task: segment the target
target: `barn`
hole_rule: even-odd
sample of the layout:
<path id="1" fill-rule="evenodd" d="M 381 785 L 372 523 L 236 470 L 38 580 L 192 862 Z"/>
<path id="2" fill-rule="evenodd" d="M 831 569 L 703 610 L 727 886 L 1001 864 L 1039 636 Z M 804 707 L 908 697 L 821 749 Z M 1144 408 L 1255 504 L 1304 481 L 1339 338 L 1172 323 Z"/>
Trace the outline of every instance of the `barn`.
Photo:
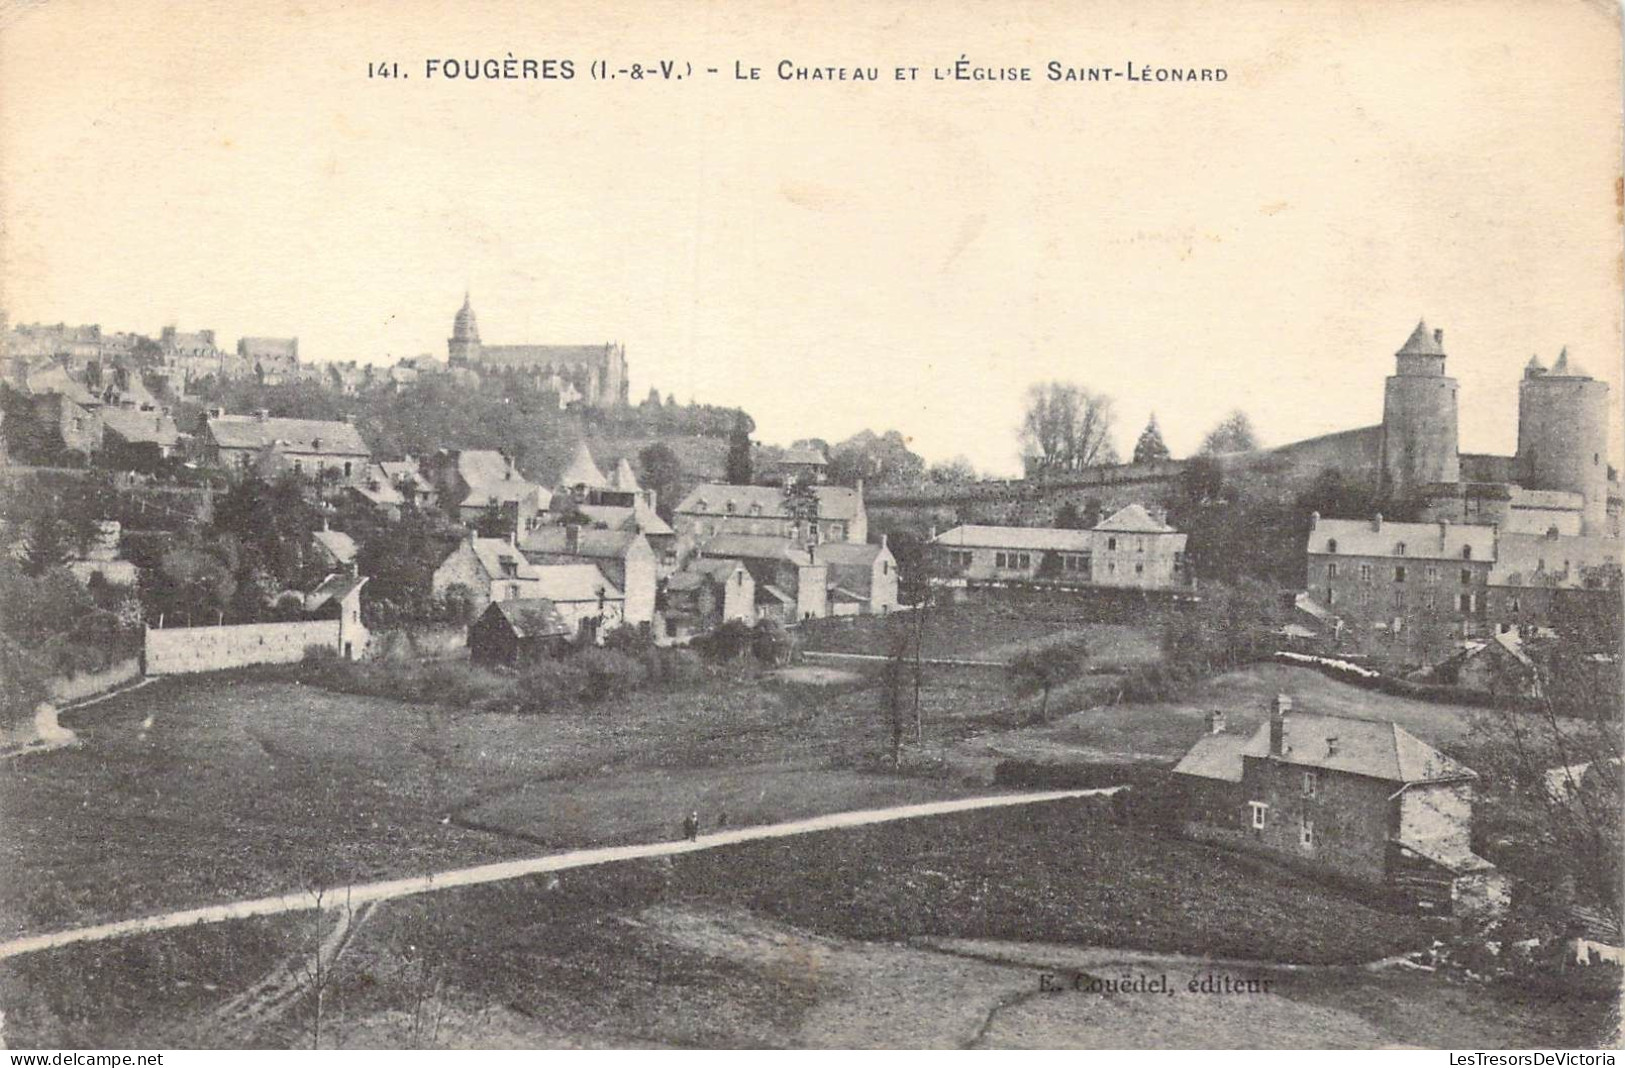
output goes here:
<path id="1" fill-rule="evenodd" d="M 473 663 L 491 666 L 515 666 L 555 655 L 568 647 L 573 632 L 550 600 L 543 598 L 524 598 L 491 603 L 469 628 L 468 645 Z"/>

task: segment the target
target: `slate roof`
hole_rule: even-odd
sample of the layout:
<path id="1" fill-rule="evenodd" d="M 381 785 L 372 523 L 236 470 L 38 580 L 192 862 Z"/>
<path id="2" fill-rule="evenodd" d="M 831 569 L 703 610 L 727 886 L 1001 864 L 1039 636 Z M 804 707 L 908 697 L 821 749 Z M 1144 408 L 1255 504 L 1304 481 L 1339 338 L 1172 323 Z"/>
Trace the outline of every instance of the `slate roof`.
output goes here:
<path id="1" fill-rule="evenodd" d="M 377 465 L 390 481 L 396 483 L 407 480 L 420 492 L 432 492 L 433 485 L 424 477 L 414 462 L 407 460 L 402 461 L 383 461 Z"/>
<path id="2" fill-rule="evenodd" d="M 1454 560 L 1493 561 L 1496 556 L 1496 531 L 1494 527 L 1464 524 L 1382 522 L 1379 530 L 1373 520 L 1322 519 L 1316 523 L 1309 534 L 1307 551 L 1312 554 L 1330 554 L 1330 542 L 1336 541 L 1335 555 L 1389 557 L 1397 559 L 1404 557 L 1428 560 Z M 1463 558 L 1462 549 L 1471 548 L 1471 557 Z M 1402 555 L 1398 550 L 1399 543 L 1404 543 L 1405 551 Z"/>
<path id="3" fill-rule="evenodd" d="M 697 558 L 688 562 L 684 569 L 672 575 L 668 580 L 668 589 L 681 592 L 696 589 L 706 582 L 722 584 L 730 581 L 735 572 L 743 568 L 743 564 L 737 559 L 727 558 L 713 559 Z"/>
<path id="4" fill-rule="evenodd" d="M 1488 581 L 1491 585 L 1520 587 L 1580 588 L 1584 586 L 1585 571 L 1611 563 L 1617 567 L 1625 563 L 1622 553 L 1625 544 L 1618 540 L 1598 537 L 1502 533 L 1498 539 L 1495 562 L 1490 571 Z"/>
<path id="5" fill-rule="evenodd" d="M 1110 517 L 1097 525 L 1094 529 L 1098 531 L 1136 533 L 1175 533 L 1175 529 L 1155 519 L 1139 503 L 1132 503 L 1119 510 Z"/>
<path id="6" fill-rule="evenodd" d="M 343 573 L 334 573 L 326 576 L 305 598 L 304 608 L 306 612 L 314 611 L 330 601 L 342 601 L 352 593 L 364 586 L 369 577 L 351 575 Z"/>
<path id="7" fill-rule="evenodd" d="M 784 450 L 779 461 L 780 465 L 815 466 L 827 466 L 828 462 L 823 453 L 816 449 L 801 449 L 789 448 Z"/>
<path id="8" fill-rule="evenodd" d="M 1090 550 L 1092 543 L 1090 531 L 1054 528 L 963 525 L 940 533 L 932 543 L 950 547 L 1008 549 L 1039 551 L 1085 552 Z"/>
<path id="9" fill-rule="evenodd" d="M 348 534 L 341 531 L 328 529 L 313 531 L 312 536 L 313 540 L 320 544 L 338 564 L 349 564 L 355 560 L 357 549 L 354 539 Z"/>
<path id="10" fill-rule="evenodd" d="M 173 447 L 179 441 L 180 435 L 174 419 L 168 414 L 155 410 L 144 411 L 122 408 L 105 408 L 101 413 L 104 429 L 132 444 L 150 443 L 165 447 Z"/>
<path id="11" fill-rule="evenodd" d="M 809 564 L 811 560 L 806 550 L 794 542 L 782 537 L 759 535 L 741 535 L 725 534 L 712 537 L 697 547 L 703 556 L 761 560 L 785 560 L 801 565 Z"/>
<path id="12" fill-rule="evenodd" d="M 207 419 L 208 431 L 220 447 L 258 450 L 274 444 L 293 452 L 338 456 L 366 456 L 369 451 L 356 428 L 346 422 L 269 417 L 262 419 L 252 415 L 228 415 Z"/>
<path id="13" fill-rule="evenodd" d="M 623 600 L 623 593 L 606 578 L 595 564 L 582 563 L 578 564 L 552 564 L 533 566 L 531 570 L 538 581 L 537 593 L 556 603 L 597 601 L 601 589 L 605 600 Z"/>
<path id="14" fill-rule="evenodd" d="M 676 532 L 639 496 L 631 506 L 583 504 L 578 506 L 579 511 L 593 521 L 612 530 L 638 532 L 654 536 L 671 535 Z"/>
<path id="15" fill-rule="evenodd" d="M 1419 320 L 1417 325 L 1397 355 L 1414 355 L 1445 356 L 1442 344 L 1428 327 L 1424 320 Z"/>
<path id="16" fill-rule="evenodd" d="M 1476 778 L 1476 773 L 1391 722 L 1293 711 L 1286 716 L 1284 762 L 1294 765 L 1350 773 L 1402 784 Z M 1231 733 L 1209 734 L 1198 740 L 1173 769 L 1177 773 L 1234 782 L 1242 782 L 1244 757 L 1269 757 L 1270 723 L 1266 719 L 1249 737 Z M 1328 739 L 1336 739 L 1335 752 Z"/>
<path id="17" fill-rule="evenodd" d="M 571 637 L 572 632 L 552 601 L 546 598 L 520 598 L 491 603 L 486 610 L 487 615 L 493 611 L 505 619 L 516 636 L 520 638 L 559 637 Z"/>
<path id="18" fill-rule="evenodd" d="M 473 362 L 490 366 L 533 367 L 606 366 L 613 346 L 609 344 L 566 345 L 519 344 L 503 345 L 483 344 Z"/>
<path id="19" fill-rule="evenodd" d="M 523 481 L 509 460 L 498 450 L 463 449 L 454 451 L 454 462 L 457 473 L 462 480 L 470 485 L 507 481 Z"/>
<path id="20" fill-rule="evenodd" d="M 628 460 L 623 456 L 618 462 L 614 473 L 611 479 L 612 488 L 627 492 L 634 492 L 641 489 L 635 474 Z"/>
<path id="21" fill-rule="evenodd" d="M 528 533 L 520 539 L 520 550 L 527 553 L 565 555 L 622 560 L 641 536 L 635 531 L 579 529 L 577 533 L 577 546 L 573 551 L 569 549 L 569 532 L 564 526 L 544 526 Z"/>
<path id="22" fill-rule="evenodd" d="M 535 579 L 537 569 L 515 548 L 506 539 L 474 537 L 471 541 L 474 553 L 489 577 L 515 579 L 526 581 Z M 514 562 L 517 566 L 515 575 L 504 575 L 503 562 Z"/>
<path id="23" fill-rule="evenodd" d="M 698 486 L 687 495 L 675 510 L 679 513 L 694 515 L 735 515 L 749 517 L 753 515 L 752 506 L 759 505 L 761 518 L 788 518 L 784 489 L 774 486 L 751 486 L 705 483 Z M 819 500 L 819 519 L 844 521 L 856 518 L 862 510 L 862 497 L 855 488 L 819 485 L 812 488 Z M 735 507 L 731 514 L 726 508 L 730 501 Z"/>
<path id="24" fill-rule="evenodd" d="M 597 466 L 585 441 L 579 441 L 571 459 L 559 477 L 558 484 L 567 487 L 582 486 L 593 488 L 606 489 L 610 488 L 608 481 Z"/>

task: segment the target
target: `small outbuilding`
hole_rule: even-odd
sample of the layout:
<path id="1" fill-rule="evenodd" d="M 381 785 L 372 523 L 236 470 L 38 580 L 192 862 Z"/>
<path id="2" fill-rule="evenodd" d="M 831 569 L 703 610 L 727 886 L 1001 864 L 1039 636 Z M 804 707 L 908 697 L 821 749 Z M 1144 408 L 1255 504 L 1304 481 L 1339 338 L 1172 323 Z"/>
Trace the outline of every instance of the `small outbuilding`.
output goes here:
<path id="1" fill-rule="evenodd" d="M 491 603 L 469 628 L 468 643 L 472 662 L 490 666 L 515 666 L 556 655 L 568 648 L 573 632 L 551 600 L 544 598 L 524 598 Z"/>

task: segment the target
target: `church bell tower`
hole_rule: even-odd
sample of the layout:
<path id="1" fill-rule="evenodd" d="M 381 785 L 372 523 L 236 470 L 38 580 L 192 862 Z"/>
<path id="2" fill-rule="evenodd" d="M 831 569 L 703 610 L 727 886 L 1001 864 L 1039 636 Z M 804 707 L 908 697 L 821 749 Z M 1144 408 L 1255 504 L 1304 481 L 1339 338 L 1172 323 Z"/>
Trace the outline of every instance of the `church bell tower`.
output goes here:
<path id="1" fill-rule="evenodd" d="M 448 362 L 451 367 L 463 366 L 479 361 L 481 350 L 481 344 L 476 317 L 471 305 L 469 294 L 465 290 L 465 300 L 455 317 L 452 335 L 448 340 Z"/>

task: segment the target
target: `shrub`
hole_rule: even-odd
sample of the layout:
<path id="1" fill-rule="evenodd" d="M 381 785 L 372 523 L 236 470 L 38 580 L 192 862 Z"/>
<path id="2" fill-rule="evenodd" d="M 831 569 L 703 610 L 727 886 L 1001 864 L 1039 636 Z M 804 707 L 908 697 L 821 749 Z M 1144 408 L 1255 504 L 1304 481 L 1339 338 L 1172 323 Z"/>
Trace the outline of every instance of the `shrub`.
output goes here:
<path id="1" fill-rule="evenodd" d="M 512 680 L 463 662 L 438 661 L 423 665 L 415 672 L 419 676 L 418 699 L 485 710 L 512 703 L 516 695 L 516 687 Z"/>
<path id="2" fill-rule="evenodd" d="M 690 644 L 704 656 L 714 661 L 722 662 L 740 659 L 752 648 L 754 636 L 752 628 L 741 620 L 730 620 L 711 632 L 696 639 Z"/>
<path id="3" fill-rule="evenodd" d="M 765 664 L 775 666 L 786 664 L 791 661 L 795 647 L 794 640 L 788 630 L 776 620 L 762 619 L 756 625 L 751 635 L 750 646 L 755 658 Z"/>
<path id="4" fill-rule="evenodd" d="M 575 658 L 584 675 L 580 698 L 589 701 L 598 701 L 634 690 L 647 680 L 647 672 L 644 663 L 636 657 L 606 649 L 595 648 L 583 651 Z"/>
<path id="5" fill-rule="evenodd" d="M 705 677 L 705 669 L 701 656 L 691 650 L 678 648 L 665 648 L 657 651 L 656 661 L 658 665 L 657 681 L 664 685 L 681 686 L 693 685 Z"/>
<path id="6" fill-rule="evenodd" d="M 564 658 L 540 660 L 528 666 L 519 677 L 517 685 L 517 702 L 520 712 L 546 712 L 574 703 L 581 691 L 585 680 L 585 669 L 574 656 Z"/>

